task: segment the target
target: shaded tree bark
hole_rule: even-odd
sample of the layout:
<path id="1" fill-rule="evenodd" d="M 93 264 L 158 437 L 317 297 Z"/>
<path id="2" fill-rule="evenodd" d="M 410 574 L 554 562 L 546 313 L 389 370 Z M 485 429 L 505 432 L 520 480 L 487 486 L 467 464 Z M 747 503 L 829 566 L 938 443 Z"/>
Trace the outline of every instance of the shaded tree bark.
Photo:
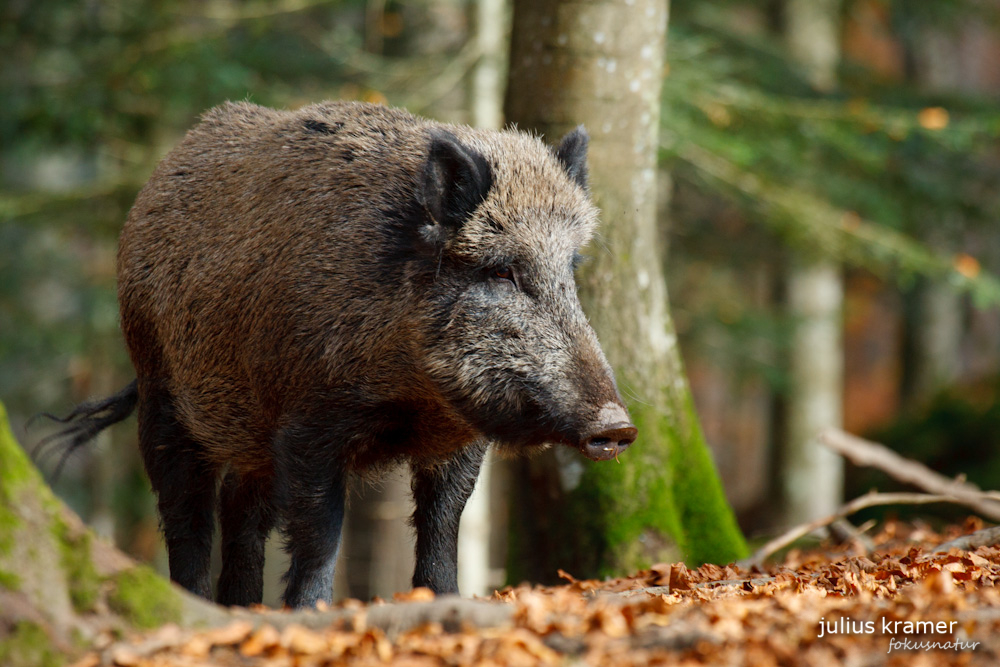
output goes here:
<path id="1" fill-rule="evenodd" d="M 586 577 L 634 568 L 657 561 L 682 558 L 692 563 L 730 561 L 744 554 L 744 542 L 725 500 L 693 407 L 669 314 L 658 246 L 656 178 L 660 97 L 668 8 L 666 0 L 602 1 L 515 0 L 506 117 L 522 129 L 542 132 L 551 143 L 581 122 L 591 134 L 589 161 L 593 199 L 603 212 L 601 233 L 589 250 L 592 260 L 580 274 L 580 298 L 614 368 L 640 435 L 620 463 L 591 464 L 564 447 L 522 464 L 521 492 L 513 494 L 511 579 L 552 580 L 558 567 Z"/>

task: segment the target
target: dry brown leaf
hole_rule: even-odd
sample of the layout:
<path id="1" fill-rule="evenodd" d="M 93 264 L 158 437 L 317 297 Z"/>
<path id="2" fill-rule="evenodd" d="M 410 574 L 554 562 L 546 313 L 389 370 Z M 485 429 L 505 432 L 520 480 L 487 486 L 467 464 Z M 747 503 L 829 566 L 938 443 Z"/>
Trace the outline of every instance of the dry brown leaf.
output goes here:
<path id="1" fill-rule="evenodd" d="M 435 594 L 431 589 L 424 587 L 417 587 L 408 592 L 399 592 L 392 595 L 395 602 L 427 602 L 435 599 Z"/>
<path id="2" fill-rule="evenodd" d="M 690 572 L 683 563 L 676 563 L 671 565 L 668 584 L 671 590 L 689 590 L 691 587 L 691 577 Z"/>
<path id="3" fill-rule="evenodd" d="M 293 624 L 286 627 L 280 634 L 280 644 L 295 654 L 304 655 L 312 655 L 317 654 L 326 650 L 328 645 L 327 641 L 318 633 L 296 624 Z"/>
<path id="4" fill-rule="evenodd" d="M 279 644 L 280 640 L 280 634 L 275 628 L 269 625 L 264 625 L 246 639 L 241 645 L 239 651 L 241 655 L 248 657 L 253 657 L 258 656 Z"/>
<path id="5" fill-rule="evenodd" d="M 253 624 L 246 620 L 237 620 L 225 626 L 205 631 L 201 635 L 213 645 L 231 645 L 236 644 L 244 640 L 253 630 Z"/>
<path id="6" fill-rule="evenodd" d="M 201 658 L 207 656 L 211 651 L 213 644 L 211 640 L 201 634 L 194 634 L 179 646 L 181 654 L 190 657 Z"/>
<path id="7" fill-rule="evenodd" d="M 200 633 L 167 626 L 153 633 L 111 646 L 107 654 L 93 653 L 79 667 L 95 667 L 120 659 L 123 666 L 188 667 L 207 665 L 253 667 L 401 664 L 422 667 L 436 664 L 496 666 L 585 664 L 589 665 L 704 664 L 797 665 L 882 664 L 987 665 L 1000 648 L 1000 602 L 1000 547 L 983 547 L 972 552 L 932 553 L 935 546 L 960 535 L 967 526 L 953 526 L 937 534 L 927 526 L 890 523 L 876 533 L 877 552 L 861 557 L 851 548 L 830 546 L 794 553 L 781 565 L 749 572 L 710 564 L 690 571 L 682 564 L 659 564 L 635 575 L 606 581 L 582 580 L 566 574 L 567 585 L 551 587 L 518 586 L 494 594 L 494 599 L 516 606 L 512 626 L 448 633 L 438 622 L 410 629 L 390 641 L 381 630 L 365 627 L 367 605 L 354 601 L 336 606 L 356 611 L 352 631 L 340 625 L 320 630 L 291 625 L 281 633 L 267 625 L 252 633 L 248 626 L 236 624 Z M 881 633 L 882 621 L 963 621 L 953 637 L 989 643 L 988 651 L 899 650 L 886 654 L 890 637 Z M 820 635 L 820 620 L 829 623 L 841 620 L 856 631 Z M 406 593 L 401 598 L 414 602 L 424 593 Z M 856 632 L 870 622 L 873 632 Z"/>
<path id="8" fill-rule="evenodd" d="M 591 627 L 599 631 L 612 638 L 619 638 L 627 636 L 631 634 L 629 624 L 620 607 L 606 607 L 598 610 L 593 615 L 591 621 Z"/>
<path id="9" fill-rule="evenodd" d="M 136 667 L 141 664 L 141 658 L 137 652 L 132 648 L 127 646 L 118 646 L 111 650 L 111 657 L 114 665 L 121 667 Z"/>

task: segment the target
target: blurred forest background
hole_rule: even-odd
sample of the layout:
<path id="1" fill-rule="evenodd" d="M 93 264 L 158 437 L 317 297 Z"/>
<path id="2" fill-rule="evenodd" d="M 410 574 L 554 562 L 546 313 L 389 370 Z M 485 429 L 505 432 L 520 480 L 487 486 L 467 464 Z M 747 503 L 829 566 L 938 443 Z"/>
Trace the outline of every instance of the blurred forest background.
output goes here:
<path id="1" fill-rule="evenodd" d="M 661 125 L 660 224 L 674 321 L 699 415 L 730 501 L 750 537 L 808 517 L 869 488 L 892 489 L 891 481 L 833 464 L 804 445 L 825 425 L 872 437 L 948 475 L 963 474 L 984 488 L 1000 488 L 1000 245 L 1000 0 L 704 0 L 671 6 Z M 396 105 L 443 121 L 499 125 L 510 9 L 502 0 L 135 0 L 131 1 L 6 0 L 0 10 L 0 393 L 21 443 L 37 443 L 45 427 L 23 428 L 32 413 L 64 413 L 81 400 L 113 393 L 133 376 L 116 322 L 115 257 L 117 234 L 135 195 L 156 164 L 205 109 L 229 99 L 289 108 L 324 99 L 359 99 Z M 131 420 L 68 461 L 54 487 L 86 520 L 132 555 L 166 567 Z M 337 586 L 341 595 L 365 598 L 408 587 L 411 564 L 406 483 L 393 478 L 377 487 L 356 489 Z M 483 523 L 476 528 L 491 552 L 492 569 L 480 577 L 480 590 L 504 583 L 505 469 L 495 465 Z M 279 557 L 270 559 L 270 582 L 284 569 Z M 824 502 L 813 503 L 822 484 L 833 485 Z M 57 459 L 42 457 L 41 468 L 51 474 Z"/>

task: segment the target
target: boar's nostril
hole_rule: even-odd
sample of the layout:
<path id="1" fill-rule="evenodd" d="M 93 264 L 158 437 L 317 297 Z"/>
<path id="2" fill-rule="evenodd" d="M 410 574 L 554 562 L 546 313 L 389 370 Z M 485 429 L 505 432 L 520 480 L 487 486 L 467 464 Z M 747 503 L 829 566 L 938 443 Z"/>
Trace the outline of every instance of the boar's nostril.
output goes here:
<path id="1" fill-rule="evenodd" d="M 637 430 L 635 426 L 627 422 L 623 422 L 606 427 L 584 438 L 580 448 L 586 456 L 594 460 L 604 460 L 615 458 L 631 444 L 637 438 Z"/>

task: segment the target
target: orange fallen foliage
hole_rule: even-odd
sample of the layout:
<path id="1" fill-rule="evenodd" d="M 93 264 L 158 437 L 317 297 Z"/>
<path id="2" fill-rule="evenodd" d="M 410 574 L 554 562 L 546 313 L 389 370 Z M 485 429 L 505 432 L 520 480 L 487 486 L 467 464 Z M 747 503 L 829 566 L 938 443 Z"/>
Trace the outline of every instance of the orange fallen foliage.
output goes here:
<path id="1" fill-rule="evenodd" d="M 240 620 L 222 628 L 196 632 L 171 626 L 115 644 L 83 658 L 79 664 L 142 667 L 214 665 L 395 665 L 419 667 L 438 665 L 491 665 L 510 667 L 545 665 L 832 665 L 853 664 L 920 665 L 997 665 L 1000 651 L 1000 547 L 980 547 L 970 552 L 931 553 L 936 545 L 981 526 L 976 519 L 966 524 L 938 534 L 924 527 L 889 522 L 873 539 L 878 549 L 869 555 L 857 544 L 812 551 L 790 551 L 779 564 L 751 571 L 708 564 L 692 570 L 681 564 L 660 564 L 632 576 L 604 581 L 580 580 L 560 571 L 567 584 L 553 587 L 518 586 L 494 593 L 493 601 L 514 606 L 513 620 L 499 627 L 479 628 L 467 626 L 454 633 L 435 622 L 388 636 L 381 630 L 365 626 L 365 607 L 354 601 L 346 604 L 358 614 L 350 623 L 315 631 L 295 624 L 279 629 Z M 428 590 L 397 596 L 399 606 L 429 600 Z"/>

